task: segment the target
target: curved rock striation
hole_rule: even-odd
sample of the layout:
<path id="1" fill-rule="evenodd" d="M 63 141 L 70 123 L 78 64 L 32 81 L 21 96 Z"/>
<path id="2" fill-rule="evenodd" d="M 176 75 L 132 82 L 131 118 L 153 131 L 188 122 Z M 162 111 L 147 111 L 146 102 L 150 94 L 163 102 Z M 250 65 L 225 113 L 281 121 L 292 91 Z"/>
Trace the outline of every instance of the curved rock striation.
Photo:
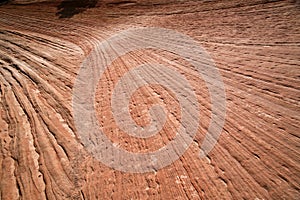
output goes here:
<path id="1" fill-rule="evenodd" d="M 6 200 L 15 199 L 300 199 L 300 137 L 299 133 L 300 121 L 300 4 L 296 1 L 266 1 L 262 0 L 248 1 L 181 1 L 151 0 L 131 1 L 104 0 L 72 5 L 63 1 L 31 2 L 20 1 L 0 5 L 0 199 Z M 159 27 L 175 30 L 191 37 L 210 54 L 223 78 L 226 94 L 226 118 L 222 133 L 213 150 L 205 158 L 199 158 L 200 147 L 204 139 L 213 113 L 208 89 L 203 79 L 195 74 L 189 62 L 170 52 L 150 49 L 133 51 L 121 56 L 112 63 L 102 75 L 95 91 L 95 106 L 98 122 L 109 139 L 120 147 L 129 151 L 142 153 L 157 150 L 176 137 L 176 130 L 180 125 L 181 116 L 179 103 L 173 92 L 158 84 L 146 85 L 138 89 L 129 100 L 129 108 L 132 119 L 140 126 L 147 126 L 151 121 L 149 110 L 153 104 L 163 105 L 167 111 L 165 125 L 157 135 L 149 138 L 135 138 L 120 130 L 111 111 L 112 91 L 120 78 L 131 68 L 138 65 L 153 62 L 171 67 L 187 78 L 194 89 L 200 111 L 200 121 L 197 133 L 192 143 L 181 157 L 170 165 L 158 170 L 145 173 L 127 173 L 115 170 L 101 163 L 87 151 L 75 125 L 72 104 L 74 85 L 82 62 L 100 42 L 121 31 L 135 27 Z"/>

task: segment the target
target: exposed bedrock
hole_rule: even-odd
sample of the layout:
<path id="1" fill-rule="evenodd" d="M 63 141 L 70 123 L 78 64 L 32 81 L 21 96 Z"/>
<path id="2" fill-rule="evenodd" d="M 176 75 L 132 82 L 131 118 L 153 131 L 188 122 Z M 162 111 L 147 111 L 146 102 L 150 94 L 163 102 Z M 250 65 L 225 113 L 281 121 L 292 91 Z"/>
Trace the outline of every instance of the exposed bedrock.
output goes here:
<path id="1" fill-rule="evenodd" d="M 298 1 L 267 1 L 263 0 L 203 1 L 150 0 L 132 1 L 107 0 L 91 1 L 15 1 L 0 5 L 0 200 L 25 199 L 229 199 L 300 199 L 300 63 L 300 7 Z M 212 114 L 212 105 L 208 88 L 203 78 L 197 74 L 189 62 L 171 52 L 154 49 L 141 49 L 129 52 L 117 58 L 106 69 L 95 86 L 94 106 L 97 122 L 109 139 L 120 148 L 136 153 L 144 153 L 158 150 L 175 138 L 181 123 L 180 103 L 172 90 L 157 84 L 144 85 L 136 90 L 129 99 L 130 118 L 139 126 L 144 127 L 151 124 L 151 107 L 157 103 L 166 109 L 166 123 L 157 134 L 147 138 L 137 138 L 121 130 L 114 117 L 111 106 L 113 91 L 119 80 L 135 67 L 147 63 L 157 63 L 176 71 L 187 79 L 195 94 L 200 113 L 199 126 L 191 144 L 179 159 L 164 168 L 145 173 L 126 173 L 109 167 L 93 157 L 82 140 L 75 123 L 72 101 L 75 81 L 84 60 L 100 42 L 121 31 L 135 27 L 158 27 L 174 30 L 191 37 L 211 56 L 223 80 L 226 94 L 226 113 L 225 124 L 214 148 L 203 158 L 199 158 L 200 148 L 207 132 Z M 150 39 L 145 35 L 145 41 Z"/>

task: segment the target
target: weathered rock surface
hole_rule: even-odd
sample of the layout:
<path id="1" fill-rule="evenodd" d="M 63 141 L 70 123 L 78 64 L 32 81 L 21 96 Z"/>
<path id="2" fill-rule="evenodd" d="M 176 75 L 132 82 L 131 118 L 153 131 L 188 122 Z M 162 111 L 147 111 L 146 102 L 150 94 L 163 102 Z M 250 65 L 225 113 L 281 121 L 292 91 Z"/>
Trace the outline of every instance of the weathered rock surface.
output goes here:
<path id="1" fill-rule="evenodd" d="M 194 1 L 156 0 L 126 1 L 106 0 L 89 2 L 79 7 L 76 3 L 71 10 L 69 5 L 59 1 L 38 3 L 26 5 L 6 4 L 0 7 L 0 169 L 0 199 L 6 200 L 15 199 L 300 199 L 300 104 L 300 6 L 298 1 Z M 225 126 L 217 144 L 205 159 L 199 159 L 199 146 L 203 140 L 211 115 L 209 97 L 201 79 L 194 82 L 201 110 L 201 125 L 194 141 L 182 157 L 171 165 L 152 173 L 134 174 L 119 172 L 104 165 L 92 157 L 85 149 L 80 140 L 73 121 L 72 100 L 73 85 L 81 63 L 98 42 L 121 30 L 140 26 L 147 27 L 162 27 L 176 30 L 192 37 L 209 52 L 224 79 L 227 102 L 227 113 Z M 151 60 L 163 60 L 171 57 L 166 53 L 146 52 L 133 52 L 124 56 L 107 72 L 98 86 L 95 103 L 99 121 L 104 124 L 107 133 L 111 140 L 119 141 L 121 147 L 129 150 L 142 152 L 155 149 L 174 136 L 173 127 L 177 127 L 180 122 L 174 116 L 161 134 L 166 134 L 162 141 L 156 138 L 146 141 L 136 140 L 123 135 L 120 139 L 115 133 L 115 124 L 105 125 L 110 123 L 109 104 L 106 100 L 112 83 L 118 79 L 118 67 L 123 70 L 133 62 L 142 63 Z M 138 124 L 149 124 L 149 116 L 143 116 L 150 104 L 161 99 L 151 96 L 155 90 L 163 93 L 163 88 L 158 87 L 142 88 L 132 99 L 132 115 Z M 178 107 L 172 96 L 166 94 L 161 97 L 176 115 Z M 176 66 L 185 73 L 189 70 L 188 65 Z"/>

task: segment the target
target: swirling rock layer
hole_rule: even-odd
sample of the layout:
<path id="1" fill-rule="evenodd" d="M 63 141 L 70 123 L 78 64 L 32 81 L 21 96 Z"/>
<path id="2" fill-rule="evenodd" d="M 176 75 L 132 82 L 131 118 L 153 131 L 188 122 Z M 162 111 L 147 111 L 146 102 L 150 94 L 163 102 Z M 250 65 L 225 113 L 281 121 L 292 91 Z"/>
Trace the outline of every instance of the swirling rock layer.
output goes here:
<path id="1" fill-rule="evenodd" d="M 0 199 L 180 199 L 300 199 L 300 140 L 299 136 L 300 100 L 300 7 L 298 1 L 166 1 L 162 0 L 148 1 L 105 1 L 91 2 L 87 5 L 66 7 L 60 1 L 39 3 L 26 5 L 6 4 L 0 7 L 0 147 Z M 169 166 L 151 173 L 133 174 L 116 171 L 104 165 L 95 159 L 85 150 L 74 125 L 72 109 L 72 94 L 74 82 L 80 66 L 84 59 L 98 42 L 121 30 L 139 26 L 162 27 L 176 30 L 192 37 L 210 53 L 221 73 L 226 89 L 227 113 L 225 126 L 217 144 L 205 159 L 199 159 L 199 147 L 204 138 L 211 114 L 208 93 L 204 84 L 190 73 L 188 64 L 166 52 L 133 52 L 117 60 L 114 68 L 106 72 L 98 86 L 95 103 L 99 122 L 109 124 L 111 115 L 107 112 L 109 105 L 107 94 L 112 84 L 123 71 L 119 72 L 134 62 L 142 63 L 154 60 L 175 66 L 194 83 L 201 110 L 201 126 L 192 144 L 180 159 Z M 129 150 L 142 152 L 159 148 L 174 136 L 172 129 L 177 127 L 179 123 L 178 104 L 171 92 L 164 93 L 165 89 L 157 85 L 140 89 L 133 97 L 131 103 L 132 116 L 139 125 L 149 124 L 149 115 L 146 114 L 150 104 L 157 102 L 164 104 L 176 115 L 169 115 L 170 121 L 161 133 L 161 138 L 153 138 L 147 141 L 136 140 L 125 135 L 120 138 L 114 132 L 116 128 L 114 122 L 104 127 L 110 140 L 119 141 L 121 147 Z M 161 93 L 161 98 L 152 95 Z"/>

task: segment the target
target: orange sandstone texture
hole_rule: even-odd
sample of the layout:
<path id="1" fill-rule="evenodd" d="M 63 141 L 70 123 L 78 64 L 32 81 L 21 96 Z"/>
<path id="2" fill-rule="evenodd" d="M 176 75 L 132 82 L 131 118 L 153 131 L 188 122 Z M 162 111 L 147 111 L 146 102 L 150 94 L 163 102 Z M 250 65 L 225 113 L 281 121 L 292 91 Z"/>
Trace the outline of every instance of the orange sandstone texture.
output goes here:
<path id="1" fill-rule="evenodd" d="M 300 4 L 296 1 L 265 1 L 261 0 L 247 1 L 181 1 L 151 0 L 131 1 L 105 0 L 68 3 L 59 1 L 14 1 L 0 6 L 0 187 L 0 199 L 6 200 L 17 199 L 217 199 L 300 199 L 300 141 L 299 137 L 300 117 Z M 120 31 L 135 27 L 161 27 L 175 30 L 192 37 L 209 53 L 221 73 L 226 90 L 227 112 L 225 125 L 217 144 L 206 158 L 199 159 L 199 147 L 204 138 L 211 116 L 211 104 L 208 91 L 203 80 L 193 74 L 189 63 L 169 53 L 149 50 L 131 52 L 116 60 L 103 75 L 97 86 L 95 106 L 99 123 L 104 126 L 104 131 L 110 139 L 126 150 L 136 152 L 153 151 L 160 148 L 174 137 L 180 122 L 179 105 L 172 92 L 158 85 L 145 86 L 136 91 L 130 101 L 131 116 L 140 126 L 149 123 L 149 107 L 155 103 L 163 105 L 169 111 L 167 123 L 162 131 L 152 138 L 144 139 L 137 139 L 119 130 L 113 119 L 110 108 L 110 94 L 116 81 L 130 68 L 150 61 L 167 65 L 185 75 L 195 89 L 200 109 L 200 126 L 194 141 L 181 158 L 168 167 L 148 173 L 134 174 L 120 172 L 106 166 L 92 157 L 85 149 L 80 139 L 73 120 L 72 99 L 73 85 L 82 62 L 98 42 Z"/>

